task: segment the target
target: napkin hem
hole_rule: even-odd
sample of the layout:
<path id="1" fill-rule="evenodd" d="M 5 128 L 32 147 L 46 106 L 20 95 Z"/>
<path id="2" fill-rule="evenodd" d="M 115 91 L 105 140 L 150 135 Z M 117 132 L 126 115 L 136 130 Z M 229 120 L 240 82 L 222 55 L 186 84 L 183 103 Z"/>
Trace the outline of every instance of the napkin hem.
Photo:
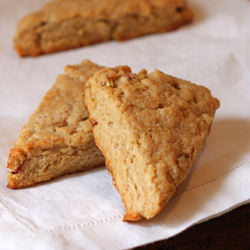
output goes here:
<path id="1" fill-rule="evenodd" d="M 183 191 L 183 193 L 190 192 L 191 192 L 202 187 L 203 186 L 208 185 L 224 177 L 229 173 L 241 167 L 243 167 L 248 164 L 250 163 L 250 160 L 245 160 L 247 161 L 244 161 L 240 163 L 236 164 L 228 170 L 226 172 L 226 170 L 221 172 L 221 173 L 214 177 L 208 180 L 201 184 L 196 185 L 198 186 L 193 186 L 192 188 L 192 186 Z"/>
<path id="2" fill-rule="evenodd" d="M 20 215 L 16 213 L 16 211 L 7 204 L 8 202 L 1 197 L 1 199 L 0 203 L 5 210 L 22 226 L 26 228 L 34 235 L 34 231 L 37 231 L 37 227 L 31 222 L 26 220 L 26 219 L 21 217 Z"/>
<path id="3" fill-rule="evenodd" d="M 53 228 L 44 229 L 40 229 L 38 228 L 39 226 L 34 225 L 26 220 L 20 217 L 12 208 L 5 204 L 3 204 L 3 200 L 2 199 L 1 203 L 9 213 L 11 213 L 17 221 L 28 228 L 31 233 L 40 233 L 38 234 L 45 233 L 58 233 L 68 231 L 78 230 L 82 230 L 85 228 L 94 227 L 98 225 L 107 224 L 111 223 L 113 221 L 122 220 L 123 215 L 118 213 L 109 217 L 98 219 L 94 219 L 84 223 L 64 224 L 57 226 Z M 209 185 L 214 183 L 214 182 L 218 181 L 229 173 L 239 168 L 247 166 L 250 162 L 250 160 L 247 160 L 235 165 L 228 170 L 223 172 L 209 180 L 203 183 L 193 187 L 187 188 L 188 189 L 182 191 L 182 195 L 184 195 L 191 192 L 198 190 L 196 189 L 204 188 Z M 235 208 L 245 203 L 246 205 L 249 201 L 249 199 L 248 199 L 236 204 L 235 203 Z M 222 210 L 218 216 L 226 212 L 228 208 L 224 209 L 226 210 Z M 211 217 L 205 218 L 204 217 L 204 221 L 208 220 L 212 218 L 213 218 L 213 214 Z M 178 196 L 174 196 L 171 200 L 175 200 Z M 190 225 L 189 227 L 200 222 L 198 221 L 199 222 Z M 203 219 L 201 219 L 201 223 L 202 221 Z"/>
<path id="4" fill-rule="evenodd" d="M 146 245 L 156 243 L 156 242 L 166 240 L 176 236 L 176 235 L 180 234 L 194 226 L 208 221 L 216 218 L 232 211 L 237 208 L 250 203 L 250 199 L 247 199 L 247 200 L 240 202 L 222 210 L 207 217 L 199 220 L 195 221 L 191 224 L 178 230 L 174 230 L 175 232 L 175 233 L 171 235 L 164 238 L 161 237 L 163 236 L 160 236 L 154 240 L 150 240 L 144 244 L 143 245 L 137 244 L 133 245 L 129 248 L 125 248 L 122 250 L 128 250 L 132 248 L 146 246 Z"/>

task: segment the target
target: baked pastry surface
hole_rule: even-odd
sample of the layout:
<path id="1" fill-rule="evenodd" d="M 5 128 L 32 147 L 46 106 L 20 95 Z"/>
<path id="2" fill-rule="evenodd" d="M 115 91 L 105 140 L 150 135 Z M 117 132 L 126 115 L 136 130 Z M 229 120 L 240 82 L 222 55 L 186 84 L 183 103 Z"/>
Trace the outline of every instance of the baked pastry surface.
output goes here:
<path id="1" fill-rule="evenodd" d="M 137 74 L 133 74 L 128 66 L 103 69 L 94 74 L 88 81 L 86 85 L 84 101 L 89 113 L 90 120 L 93 125 L 93 132 L 96 144 L 100 149 L 105 157 L 107 168 L 113 176 L 113 181 L 121 196 L 126 209 L 124 221 L 135 221 L 145 218 L 149 219 L 158 214 L 174 193 L 178 185 L 183 181 L 202 150 L 211 127 L 215 112 L 219 105 L 219 101 L 213 97 L 208 89 L 163 73 L 157 70 L 149 74 L 144 70 Z"/>
<path id="2" fill-rule="evenodd" d="M 118 40 L 125 40 L 151 33 L 162 32 L 173 30 L 191 21 L 193 17 L 191 10 L 187 7 L 186 0 L 89 0 L 54 0 L 46 5 L 40 10 L 21 19 L 18 26 L 14 40 L 14 47 L 21 56 L 37 56 L 41 54 L 54 52 L 106 41 L 113 39 Z"/>
<path id="3" fill-rule="evenodd" d="M 54 85 L 46 94 L 38 108 L 30 118 L 28 122 L 21 130 L 18 140 L 15 142 L 14 147 L 10 152 L 7 167 L 12 170 L 8 176 L 8 188 L 21 188 L 31 186 L 37 183 L 49 180 L 66 174 L 73 173 L 88 169 L 104 164 L 104 159 L 100 151 L 95 145 L 92 133 L 92 127 L 89 121 L 87 112 L 82 102 L 82 98 L 84 94 L 85 83 L 89 77 L 102 67 L 85 60 L 79 65 L 65 67 L 65 74 L 59 75 Z"/>

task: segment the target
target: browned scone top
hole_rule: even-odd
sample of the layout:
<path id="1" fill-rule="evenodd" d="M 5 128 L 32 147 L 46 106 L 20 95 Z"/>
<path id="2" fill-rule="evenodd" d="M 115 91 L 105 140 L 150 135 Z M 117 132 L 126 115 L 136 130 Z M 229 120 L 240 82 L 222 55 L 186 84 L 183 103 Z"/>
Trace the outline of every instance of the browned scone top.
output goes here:
<path id="1" fill-rule="evenodd" d="M 67 174 L 82 171 L 100 165 L 104 163 L 104 159 L 101 153 L 95 145 L 92 133 L 92 127 L 89 121 L 87 112 L 82 103 L 82 98 L 84 94 L 85 84 L 89 77 L 102 67 L 85 60 L 79 65 L 65 67 L 66 74 L 59 75 L 54 85 L 46 94 L 38 108 L 30 118 L 28 122 L 22 129 L 13 149 L 10 152 L 7 167 L 13 171 L 8 174 L 8 188 L 19 188 L 26 187 Z"/>
<path id="2" fill-rule="evenodd" d="M 48 53 L 75 48 L 95 43 L 107 41 L 112 39 L 119 40 L 124 40 L 129 39 L 150 33 L 163 32 L 173 30 L 191 21 L 193 17 L 191 10 L 187 7 L 186 0 L 90 0 L 54 0 L 46 5 L 40 10 L 23 18 L 19 23 L 14 40 L 14 47 L 21 56 L 37 56 L 41 54 Z"/>
<path id="3" fill-rule="evenodd" d="M 133 221 L 145 218 L 149 219 L 155 216 L 164 206 L 174 193 L 178 185 L 184 180 L 193 164 L 202 150 L 206 139 L 209 133 L 216 109 L 219 107 L 219 101 L 213 97 L 207 88 L 165 74 L 158 70 L 148 74 L 146 70 L 142 70 L 139 74 L 133 74 L 128 66 L 123 66 L 110 69 L 103 69 L 94 74 L 88 81 L 86 85 L 84 101 L 89 113 L 90 120 L 94 126 L 93 131 L 96 144 L 105 156 L 106 166 L 113 176 L 114 183 L 120 193 L 126 208 L 125 221 Z"/>

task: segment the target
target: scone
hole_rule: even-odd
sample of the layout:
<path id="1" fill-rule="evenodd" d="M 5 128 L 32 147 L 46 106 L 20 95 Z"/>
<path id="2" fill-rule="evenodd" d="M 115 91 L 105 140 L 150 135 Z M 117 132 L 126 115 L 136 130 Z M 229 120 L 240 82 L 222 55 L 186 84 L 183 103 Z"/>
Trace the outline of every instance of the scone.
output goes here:
<path id="1" fill-rule="evenodd" d="M 219 101 L 213 97 L 207 88 L 165 74 L 157 70 L 149 74 L 144 69 L 138 74 L 132 74 L 129 67 L 123 66 L 110 69 L 102 69 L 89 79 L 86 85 L 84 101 L 89 113 L 90 121 L 92 122 L 95 141 L 105 157 L 107 168 L 113 176 L 113 181 L 121 196 L 126 209 L 124 221 L 136 221 L 144 218 L 149 219 L 158 214 L 174 193 L 179 184 L 184 180 L 193 164 L 202 150 L 206 139 L 209 133 L 216 109 L 219 107 Z"/>
<path id="2" fill-rule="evenodd" d="M 11 171 L 8 176 L 8 187 L 13 189 L 26 187 L 61 176 L 66 174 L 73 173 L 88 169 L 104 164 L 104 159 L 100 151 L 95 145 L 92 133 L 92 127 L 88 118 L 88 114 L 82 102 L 82 97 L 84 93 L 85 83 L 89 77 L 101 67 L 86 60 L 79 65 L 65 67 L 66 74 L 59 75 L 54 85 L 46 94 L 38 108 L 30 118 L 28 122 L 22 129 L 19 137 L 9 155 L 8 163 L 8 167 Z"/>
<path id="3" fill-rule="evenodd" d="M 65 50 L 114 39 L 117 40 L 125 40 L 151 33 L 162 32 L 173 30 L 191 21 L 194 16 L 187 5 L 186 0 L 93 0 L 53 0 L 38 11 L 25 17 L 19 22 L 14 41 L 14 47 L 21 56 L 37 56 L 41 54 Z"/>

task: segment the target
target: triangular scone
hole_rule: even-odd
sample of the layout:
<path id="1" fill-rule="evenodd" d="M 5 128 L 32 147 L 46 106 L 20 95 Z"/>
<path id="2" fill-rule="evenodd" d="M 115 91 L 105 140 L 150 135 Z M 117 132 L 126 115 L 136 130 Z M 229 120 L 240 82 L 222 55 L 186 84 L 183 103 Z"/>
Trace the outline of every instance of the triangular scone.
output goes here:
<path id="1" fill-rule="evenodd" d="M 104 163 L 104 159 L 100 151 L 95 145 L 92 133 L 92 127 L 89 121 L 87 112 L 82 102 L 82 98 L 84 93 L 85 84 L 88 78 L 101 67 L 86 60 L 79 65 L 73 66 L 68 66 L 65 68 L 66 74 L 59 75 L 54 85 L 46 94 L 37 110 L 30 118 L 28 122 L 22 129 L 19 137 L 10 153 L 7 167 L 12 170 L 8 176 L 8 188 L 18 188 L 27 187 L 60 176 L 85 170 L 100 165 Z"/>
<path id="2" fill-rule="evenodd" d="M 102 69 L 89 79 L 86 85 L 84 102 L 89 112 L 90 120 L 94 126 L 93 131 L 95 142 L 105 156 L 106 166 L 113 176 L 114 183 L 120 193 L 126 208 L 126 214 L 123 221 L 135 221 L 144 218 L 150 219 L 159 212 L 174 193 L 178 185 L 183 181 L 202 149 L 211 127 L 215 112 L 219 105 L 219 101 L 211 95 L 207 88 L 165 74 L 157 70 L 149 74 L 144 69 L 138 74 L 132 74 L 129 67 L 125 66 L 111 69 Z"/>
<path id="3" fill-rule="evenodd" d="M 21 56 L 37 56 L 41 54 L 48 53 L 70 49 L 110 40 L 125 40 L 151 33 L 163 32 L 176 29 L 183 25 L 192 21 L 193 15 L 185 0 L 53 0 L 47 4 L 40 10 L 22 18 L 18 25 L 14 41 L 14 47 Z"/>

